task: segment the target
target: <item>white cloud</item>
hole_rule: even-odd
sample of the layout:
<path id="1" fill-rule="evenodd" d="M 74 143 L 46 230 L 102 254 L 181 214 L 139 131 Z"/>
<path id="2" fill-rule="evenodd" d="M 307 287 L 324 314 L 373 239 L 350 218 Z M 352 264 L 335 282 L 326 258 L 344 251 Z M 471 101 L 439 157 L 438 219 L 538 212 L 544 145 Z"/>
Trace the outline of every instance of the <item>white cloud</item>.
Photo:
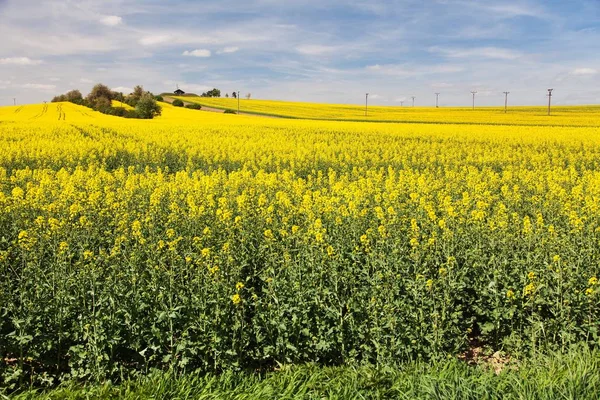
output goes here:
<path id="1" fill-rule="evenodd" d="M 318 45 L 302 45 L 297 47 L 296 46 L 296 51 L 300 53 L 300 54 L 316 56 L 317 55 L 321 55 L 330 53 L 335 52 L 336 48 L 332 46 Z"/>
<path id="2" fill-rule="evenodd" d="M 185 51 L 181 54 L 184 56 L 189 56 L 206 58 L 211 56 L 211 51 L 206 49 L 198 49 L 190 51 Z"/>
<path id="3" fill-rule="evenodd" d="M 140 39 L 139 43 L 143 45 L 144 46 L 148 46 L 159 45 L 167 43 L 171 41 L 172 37 L 169 35 L 153 35 L 149 36 L 146 36 Z"/>
<path id="4" fill-rule="evenodd" d="M 193 84 L 186 84 L 185 87 L 186 87 L 188 92 L 202 92 L 207 91 L 212 89 L 212 87 L 203 85 Z"/>
<path id="5" fill-rule="evenodd" d="M 122 17 L 112 15 L 114 16 L 106 16 L 101 18 L 100 21 L 103 25 L 110 26 L 116 26 L 121 24 L 122 22 Z"/>
<path id="6" fill-rule="evenodd" d="M 232 46 L 230 47 L 226 47 L 218 51 L 217 50 L 217 54 L 225 54 L 234 53 L 238 51 L 239 49 L 239 47 Z"/>
<path id="7" fill-rule="evenodd" d="M 80 81 L 81 83 L 85 83 L 88 84 L 93 83 L 93 81 L 89 79 L 85 78 L 81 78 Z"/>
<path id="8" fill-rule="evenodd" d="M 523 53 L 505 48 L 489 47 L 459 48 L 444 48 L 435 46 L 429 48 L 429 51 L 433 53 L 437 53 L 450 58 L 464 58 L 473 57 L 508 60 L 514 60 L 523 57 Z"/>
<path id="9" fill-rule="evenodd" d="M 500 4 L 489 6 L 489 10 L 494 13 L 494 15 L 500 14 L 510 18 L 514 17 L 525 16 L 531 17 L 542 18 L 546 17 L 545 12 L 538 7 L 534 7 L 530 6 L 514 4 Z"/>
<path id="10" fill-rule="evenodd" d="M 572 75 L 581 76 L 585 76 L 594 75 L 598 73 L 599 71 L 595 69 L 591 68 L 575 68 L 571 73 Z"/>
<path id="11" fill-rule="evenodd" d="M 37 60 L 31 59 L 27 57 L 11 57 L 9 58 L 0 58 L 0 65 L 19 65 L 23 66 L 28 65 L 38 65 L 42 63 L 42 61 L 41 60 Z"/>
<path id="12" fill-rule="evenodd" d="M 441 74 L 462 72 L 464 68 L 460 66 L 447 64 L 448 65 L 417 66 L 398 64 L 390 64 L 384 65 L 375 64 L 366 67 L 366 70 L 378 74 L 402 77 L 411 77 L 432 74 Z"/>
<path id="13" fill-rule="evenodd" d="M 21 86 L 26 89 L 42 90 L 47 91 L 48 91 L 56 89 L 56 85 L 48 84 L 47 84 L 28 83 Z"/>
<path id="14" fill-rule="evenodd" d="M 442 82 L 438 83 L 435 83 L 431 84 L 431 87 L 434 88 L 449 88 L 454 87 L 454 84 Z"/>
<path id="15" fill-rule="evenodd" d="M 119 86 L 117 87 L 111 88 L 112 91 L 116 92 L 129 94 L 129 93 L 133 92 L 133 89 L 128 87 Z"/>

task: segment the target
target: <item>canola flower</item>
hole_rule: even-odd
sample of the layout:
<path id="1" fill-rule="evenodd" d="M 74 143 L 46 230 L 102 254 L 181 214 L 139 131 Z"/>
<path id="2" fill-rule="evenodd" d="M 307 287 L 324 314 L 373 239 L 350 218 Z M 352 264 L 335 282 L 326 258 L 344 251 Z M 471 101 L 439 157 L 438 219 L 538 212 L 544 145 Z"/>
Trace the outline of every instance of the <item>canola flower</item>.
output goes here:
<path id="1" fill-rule="evenodd" d="M 234 305 L 237 305 L 241 303 L 241 296 L 237 293 L 231 296 L 231 300 Z"/>
<path id="2" fill-rule="evenodd" d="M 427 358 L 468 345 L 458 332 L 477 332 L 485 342 L 523 352 L 535 337 L 541 347 L 558 337 L 574 341 L 592 341 L 600 320 L 600 298 L 598 294 L 600 222 L 600 130 L 595 107 L 563 108 L 550 121 L 529 108 L 504 117 L 489 110 L 467 114 L 465 110 L 394 110 L 390 119 L 425 122 L 441 119 L 464 124 L 393 124 L 281 119 L 199 112 L 164 105 L 163 115 L 151 121 L 118 119 L 67 103 L 0 108 L 0 343 L 7 353 L 31 357 L 51 375 L 64 373 L 53 366 L 70 359 L 69 374 L 107 376 L 139 364 L 138 352 L 148 346 L 147 368 L 181 367 L 220 372 L 232 367 L 335 359 L 353 361 Z M 311 106 L 301 111 L 317 118 L 352 118 L 353 109 L 329 108 L 321 112 Z M 549 321 L 542 336 L 536 334 L 536 321 Z M 473 321 L 486 323 L 486 329 L 474 329 Z M 0 362 L 0 381 L 8 369 Z M 488 121 L 507 125 L 480 125 Z"/>
<path id="3" fill-rule="evenodd" d="M 535 291 L 536 287 L 534 283 L 529 283 L 524 287 L 523 294 L 524 297 L 529 297 L 533 295 Z"/>

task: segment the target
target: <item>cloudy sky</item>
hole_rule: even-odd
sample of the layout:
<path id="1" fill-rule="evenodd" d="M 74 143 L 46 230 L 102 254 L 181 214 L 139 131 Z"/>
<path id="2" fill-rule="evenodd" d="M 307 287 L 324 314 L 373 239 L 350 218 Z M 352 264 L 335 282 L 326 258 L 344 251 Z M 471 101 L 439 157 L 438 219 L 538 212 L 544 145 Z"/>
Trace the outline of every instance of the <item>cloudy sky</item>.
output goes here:
<path id="1" fill-rule="evenodd" d="M 346 0 L 138 0 L 0 0 L 0 105 L 12 104 L 15 96 L 19 103 L 41 102 L 75 87 L 86 93 L 96 81 L 125 92 L 138 83 L 154 92 L 173 91 L 176 84 L 188 92 L 200 92 L 215 87 L 227 92 L 238 90 L 255 98 L 347 103 L 362 103 L 365 92 L 370 92 L 370 104 L 395 105 L 416 95 L 416 105 L 435 105 L 435 92 L 440 92 L 440 105 L 468 105 L 471 100 L 470 90 L 478 90 L 477 103 L 483 105 L 503 105 L 503 91 L 511 91 L 509 101 L 514 104 L 542 104 L 546 102 L 546 88 L 553 87 L 555 104 L 600 103 L 600 0 Z"/>

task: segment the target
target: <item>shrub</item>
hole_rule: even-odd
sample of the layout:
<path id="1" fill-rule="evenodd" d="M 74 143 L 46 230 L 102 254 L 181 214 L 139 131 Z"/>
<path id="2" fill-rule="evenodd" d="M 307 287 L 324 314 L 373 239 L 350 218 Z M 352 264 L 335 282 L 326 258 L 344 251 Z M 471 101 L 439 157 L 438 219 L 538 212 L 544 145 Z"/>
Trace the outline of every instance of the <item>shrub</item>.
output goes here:
<path id="1" fill-rule="evenodd" d="M 223 112 L 226 114 L 237 114 L 237 111 L 231 109 L 227 109 Z"/>
<path id="2" fill-rule="evenodd" d="M 131 118 L 135 119 L 140 118 L 136 110 L 125 110 L 125 112 L 122 116 L 125 118 Z"/>
<path id="3" fill-rule="evenodd" d="M 109 114 L 111 113 L 112 106 L 111 101 L 109 98 L 103 97 L 98 97 L 93 101 L 91 102 L 92 106 L 93 109 L 102 113 Z"/>
<path id="4" fill-rule="evenodd" d="M 111 108 L 109 113 L 107 114 L 115 116 L 124 117 L 126 113 L 127 110 L 121 107 L 115 107 Z"/>
<path id="5" fill-rule="evenodd" d="M 144 93 L 139 100 L 135 108 L 139 118 L 146 119 L 151 119 L 157 116 L 161 115 L 161 107 L 157 103 L 153 96 L 148 93 Z"/>
<path id="6" fill-rule="evenodd" d="M 191 104 L 189 104 L 185 106 L 186 108 L 196 110 L 201 110 L 201 105 L 193 103 Z"/>
<path id="7" fill-rule="evenodd" d="M 125 96 L 124 103 L 134 108 L 137 107 L 138 100 L 130 96 L 127 96 L 126 98 Z"/>
<path id="8" fill-rule="evenodd" d="M 158 95 L 156 97 L 155 95 L 155 100 L 158 101 L 163 102 L 164 100 L 162 96 Z"/>
<path id="9" fill-rule="evenodd" d="M 182 101 L 179 99 L 175 99 L 172 103 L 173 106 L 178 107 L 183 107 L 184 105 L 183 101 Z"/>

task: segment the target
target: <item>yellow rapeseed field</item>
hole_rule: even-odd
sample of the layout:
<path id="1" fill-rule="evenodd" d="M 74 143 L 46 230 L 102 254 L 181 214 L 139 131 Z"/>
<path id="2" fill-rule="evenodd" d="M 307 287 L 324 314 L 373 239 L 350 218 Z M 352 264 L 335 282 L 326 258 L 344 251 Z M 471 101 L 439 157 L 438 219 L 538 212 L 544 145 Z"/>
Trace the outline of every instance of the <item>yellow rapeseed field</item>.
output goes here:
<path id="1" fill-rule="evenodd" d="M 0 345 L 13 361 L 0 362 L 0 378 L 9 383 L 26 373 L 39 380 L 55 377 L 113 377 L 156 366 L 211 371 L 247 368 L 254 370 L 292 362 L 331 364 L 437 358 L 462 352 L 473 338 L 499 349 L 525 354 L 541 347 L 558 348 L 579 342 L 600 343 L 600 132 L 597 107 L 568 108 L 553 118 L 528 110 L 507 114 L 428 109 L 395 111 L 391 119 L 471 123 L 453 124 L 347 122 L 266 118 L 189 110 L 164 104 L 162 115 L 152 120 L 130 120 L 101 114 L 68 102 L 0 108 Z M 316 118 L 353 118 L 353 112 L 311 105 L 302 110 Z M 376 109 L 372 118 L 386 119 L 385 108 Z M 517 125 L 483 125 L 487 122 L 513 122 Z"/>
<path id="2" fill-rule="evenodd" d="M 547 116 L 547 107 L 540 106 L 518 107 L 510 107 L 506 114 L 503 107 L 478 107 L 474 110 L 469 107 L 445 107 L 437 109 L 433 107 L 387 106 L 370 105 L 365 117 L 365 105 L 361 105 L 308 103 L 264 100 L 250 100 L 243 98 L 239 100 L 240 112 L 279 116 L 292 118 L 332 120 L 374 121 L 452 124 L 469 124 L 503 125 L 586 126 L 600 127 L 600 106 L 553 106 L 551 116 Z M 214 98 L 189 96 L 175 97 L 181 100 L 216 108 L 238 110 L 238 100 L 231 98 Z"/>

